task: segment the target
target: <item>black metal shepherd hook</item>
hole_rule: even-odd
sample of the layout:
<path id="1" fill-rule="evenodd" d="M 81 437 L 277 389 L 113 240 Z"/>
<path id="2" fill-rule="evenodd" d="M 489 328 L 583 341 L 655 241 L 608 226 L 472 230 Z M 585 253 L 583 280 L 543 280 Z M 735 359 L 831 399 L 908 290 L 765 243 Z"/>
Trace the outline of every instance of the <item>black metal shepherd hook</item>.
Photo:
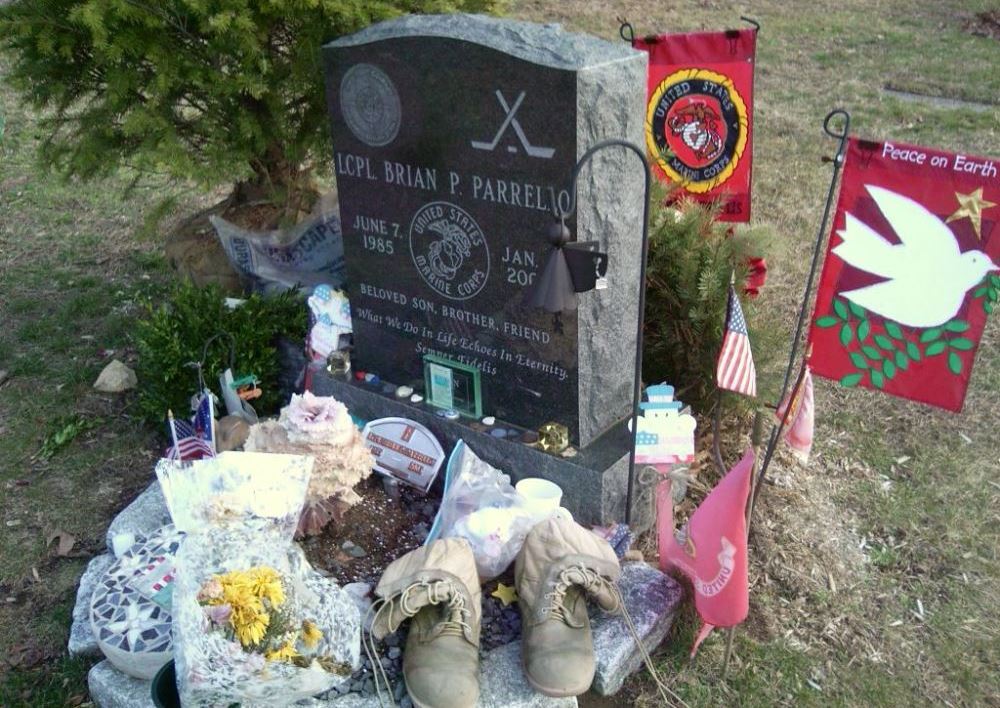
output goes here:
<path id="1" fill-rule="evenodd" d="M 844 163 L 850 127 L 850 115 L 845 109 L 835 109 L 826 115 L 823 122 L 823 130 L 828 136 L 839 140 L 837 152 L 831 160 L 833 169 L 823 214 L 815 241 L 810 268 L 803 295 L 794 335 L 791 344 L 789 359 L 778 401 L 778 407 L 786 398 L 800 347 L 804 326 L 809 314 L 813 287 L 818 268 L 840 172 Z M 749 524 L 758 495 L 788 416 L 791 406 L 789 405 L 780 420 L 773 426 L 764 457 L 756 478 L 748 519 Z M 834 120 L 839 118 L 843 128 L 839 130 L 834 127 Z"/>
<path id="2" fill-rule="evenodd" d="M 225 330 L 217 333 L 204 342 L 201 360 L 197 362 L 188 362 L 187 366 L 191 367 L 196 369 L 199 383 L 199 393 L 206 388 L 203 373 L 208 354 L 208 350 L 211 344 L 218 339 L 223 337 L 227 339 L 229 344 L 229 356 L 228 367 L 231 371 L 234 365 L 235 357 L 235 349 L 236 345 L 234 336 Z"/>
<path id="3" fill-rule="evenodd" d="M 617 20 L 620 24 L 619 33 L 621 38 L 630 44 L 634 44 L 635 40 L 635 34 L 634 27 L 629 23 L 627 19 L 623 17 L 618 17 Z"/>
<path id="4" fill-rule="evenodd" d="M 620 147 L 632 152 L 638 157 L 642 164 L 644 175 L 644 196 L 642 222 L 642 239 L 640 261 L 635 366 L 631 420 L 631 432 L 625 518 L 627 524 L 631 523 L 632 506 L 635 480 L 635 450 L 637 437 L 639 406 L 641 399 L 643 328 L 644 322 L 645 288 L 648 245 L 648 230 L 651 188 L 651 175 L 649 162 L 643 149 L 628 141 L 619 139 L 610 139 L 598 143 L 586 151 L 575 165 L 568 183 L 568 189 L 562 194 L 567 194 L 569 202 L 565 207 L 557 200 L 554 188 L 550 188 L 553 215 L 557 220 L 564 221 L 575 213 L 577 206 L 577 197 L 576 188 L 579 175 L 595 153 L 608 147 Z"/>

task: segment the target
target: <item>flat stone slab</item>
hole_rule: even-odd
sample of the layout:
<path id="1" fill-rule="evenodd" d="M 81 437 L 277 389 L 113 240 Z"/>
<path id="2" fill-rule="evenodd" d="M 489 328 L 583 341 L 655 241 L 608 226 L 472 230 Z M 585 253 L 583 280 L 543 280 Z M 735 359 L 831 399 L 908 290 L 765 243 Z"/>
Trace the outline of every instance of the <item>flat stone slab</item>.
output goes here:
<path id="1" fill-rule="evenodd" d="M 555 698 L 549 697 L 535 691 L 530 685 L 524 675 L 521 660 L 521 642 L 519 640 L 492 650 L 482 658 L 480 680 L 481 693 L 478 705 L 482 708 L 569 708 L 578 706 L 577 697 Z"/>
<path id="2" fill-rule="evenodd" d="M 91 668 L 88 674 L 88 687 L 92 701 L 100 708 L 155 708 L 151 695 L 151 681 L 137 679 L 129 676 L 119 671 L 107 660 L 103 660 Z"/>
<path id="3" fill-rule="evenodd" d="M 92 631 L 90 616 L 90 609 L 93 592 L 96 584 L 115 560 L 113 554 L 107 553 L 91 559 L 81 577 L 72 616 L 72 624 L 67 649 L 70 656 L 102 656 L 101 652 Z"/>
<path id="4" fill-rule="evenodd" d="M 666 637 L 684 593 L 680 585 L 672 578 L 643 562 L 623 563 L 619 585 L 625 606 L 647 651 L 651 653 Z M 627 677 L 642 667 L 643 663 L 639 647 L 620 614 L 610 615 L 601 613 L 591 619 L 596 662 L 596 673 L 591 689 L 600 695 L 609 696 L 619 691 Z"/>
<path id="5" fill-rule="evenodd" d="M 132 540 L 125 538 L 119 544 L 119 551 L 123 552 L 135 544 L 137 536 L 145 536 L 165 525 L 171 523 L 171 518 L 159 484 L 155 479 L 147 489 L 143 492 L 113 520 L 107 531 L 106 542 L 109 550 L 115 554 L 114 538 L 120 535 L 132 535 Z"/>

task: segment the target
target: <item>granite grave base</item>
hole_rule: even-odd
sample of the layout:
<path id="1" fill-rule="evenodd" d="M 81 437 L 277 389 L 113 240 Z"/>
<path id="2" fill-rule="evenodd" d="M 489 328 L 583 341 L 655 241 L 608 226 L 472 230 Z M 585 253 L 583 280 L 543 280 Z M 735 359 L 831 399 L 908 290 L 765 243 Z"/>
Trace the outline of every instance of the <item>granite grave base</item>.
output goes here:
<path id="1" fill-rule="evenodd" d="M 646 649 L 651 652 L 666 637 L 683 594 L 682 589 L 674 580 L 644 563 L 628 563 L 623 565 L 619 586 L 625 603 Z M 515 641 L 485 653 L 481 660 L 481 696 L 479 705 L 485 708 L 567 708 L 578 705 L 577 698 L 550 698 L 533 691 L 522 672 L 520 641 Z M 591 691 L 606 696 L 615 694 L 629 675 L 643 667 L 639 648 L 621 617 L 594 611 L 592 625 L 597 670 Z M 91 697 L 99 708 L 144 708 L 151 705 L 150 683 L 124 675 L 105 660 L 93 666 L 88 677 Z M 311 699 L 297 704 L 317 708 L 376 708 L 380 705 L 377 696 L 352 693 L 323 699 Z M 400 703 L 407 703 L 405 693 Z"/>
<path id="2" fill-rule="evenodd" d="M 387 417 L 402 417 L 411 419 L 429 428 L 449 454 L 460 438 L 482 459 L 508 474 L 514 483 L 525 477 L 542 477 L 560 486 L 563 491 L 562 503 L 582 525 L 606 525 L 624 520 L 625 514 L 628 468 L 628 449 L 631 439 L 624 422 L 615 426 L 571 457 L 549 454 L 536 447 L 513 440 L 494 437 L 488 430 L 476 429 L 470 419 L 451 421 L 437 415 L 437 410 L 424 402 L 416 403 L 400 399 L 385 389 L 394 388 L 381 383 L 362 382 L 321 371 L 313 375 L 311 390 L 314 394 L 334 397 L 346 405 L 352 414 L 365 420 Z M 649 529 L 653 520 L 652 495 L 641 495 L 637 479 L 634 494 L 631 526 L 636 533 Z"/>

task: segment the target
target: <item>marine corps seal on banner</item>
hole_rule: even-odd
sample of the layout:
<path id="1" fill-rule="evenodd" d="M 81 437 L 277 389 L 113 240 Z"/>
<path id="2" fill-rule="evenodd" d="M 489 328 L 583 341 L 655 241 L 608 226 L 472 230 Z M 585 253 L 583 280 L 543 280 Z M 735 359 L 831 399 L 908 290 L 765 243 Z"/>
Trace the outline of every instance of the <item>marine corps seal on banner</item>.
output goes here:
<path id="1" fill-rule="evenodd" d="M 728 31 L 664 35 L 635 40 L 634 46 L 649 53 L 648 97 L 645 131 L 646 143 L 655 171 L 662 180 L 677 184 L 697 201 L 722 201 L 722 221 L 749 222 L 752 143 L 752 95 L 756 29 Z"/>

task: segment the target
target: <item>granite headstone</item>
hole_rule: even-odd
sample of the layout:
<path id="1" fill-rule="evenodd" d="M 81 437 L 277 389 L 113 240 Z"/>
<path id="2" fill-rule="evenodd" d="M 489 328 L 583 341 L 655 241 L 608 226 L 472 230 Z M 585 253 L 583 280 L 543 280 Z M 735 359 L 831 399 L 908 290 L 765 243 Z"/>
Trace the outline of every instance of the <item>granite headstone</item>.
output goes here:
<path id="1" fill-rule="evenodd" d="M 327 91 L 354 329 L 354 366 L 404 384 L 423 381 L 423 354 L 437 354 L 478 368 L 482 373 L 484 411 L 532 430 L 551 420 L 568 426 L 572 442 L 584 447 L 631 411 L 644 174 L 639 161 L 624 150 L 603 150 L 580 177 L 577 215 L 569 225 L 577 241 L 598 241 L 609 254 L 608 289 L 582 294 L 578 310 L 554 314 L 523 307 L 524 292 L 540 275 L 552 248 L 546 236 L 553 219 L 552 198 L 568 204 L 567 182 L 578 157 L 603 138 L 624 138 L 641 145 L 647 57 L 624 44 L 566 32 L 559 27 L 468 15 L 407 16 L 384 22 L 325 46 Z"/>

